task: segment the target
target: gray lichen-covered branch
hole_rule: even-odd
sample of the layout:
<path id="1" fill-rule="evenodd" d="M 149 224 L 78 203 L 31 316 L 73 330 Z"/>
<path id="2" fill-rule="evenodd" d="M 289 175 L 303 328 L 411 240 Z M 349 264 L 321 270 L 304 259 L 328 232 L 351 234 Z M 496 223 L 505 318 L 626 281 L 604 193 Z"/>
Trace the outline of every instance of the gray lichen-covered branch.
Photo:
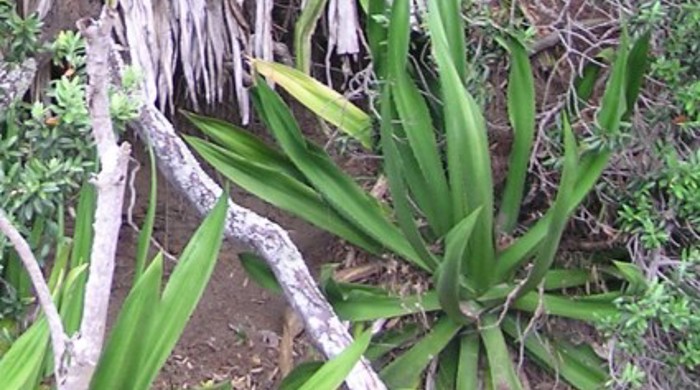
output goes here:
<path id="1" fill-rule="evenodd" d="M 19 64 L 0 62 L 0 114 L 4 112 L 14 100 L 21 98 L 27 92 L 33 81 L 36 70 L 36 64 L 35 60 L 30 58 Z"/>

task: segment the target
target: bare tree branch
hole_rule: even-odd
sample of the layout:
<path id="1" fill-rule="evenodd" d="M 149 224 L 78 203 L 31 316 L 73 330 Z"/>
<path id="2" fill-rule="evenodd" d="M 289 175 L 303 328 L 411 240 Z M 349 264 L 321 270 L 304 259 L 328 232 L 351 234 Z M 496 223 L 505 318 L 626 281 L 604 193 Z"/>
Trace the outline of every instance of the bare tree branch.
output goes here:
<path id="1" fill-rule="evenodd" d="M 112 46 L 111 33 L 116 14 L 115 10 L 105 6 L 99 21 L 82 19 L 78 24 L 80 31 L 86 37 L 87 71 L 89 78 L 89 88 L 87 96 L 93 132 L 99 156 L 101 170 L 93 182 L 97 190 L 97 202 L 94 226 L 94 238 L 90 261 L 89 275 L 86 286 L 83 316 L 79 331 L 73 343 L 73 354 L 65 380 L 64 388 L 72 390 L 83 390 L 88 388 L 101 353 L 104 339 L 118 237 L 122 221 L 121 217 L 130 149 L 130 145 L 126 143 L 118 144 L 112 125 L 109 108 L 110 104 L 108 95 L 110 76 L 108 59 Z"/>
<path id="2" fill-rule="evenodd" d="M 45 280 L 38 262 L 32 252 L 30 246 L 8 219 L 4 211 L 0 210 L 0 231 L 10 240 L 29 275 L 36 293 L 38 297 L 40 305 L 46 316 L 50 332 L 54 354 L 57 358 L 54 359 L 54 368 L 57 382 L 62 382 L 62 372 L 61 365 L 66 345 L 68 338 L 65 333 L 59 313 L 52 299 L 50 290 Z"/>

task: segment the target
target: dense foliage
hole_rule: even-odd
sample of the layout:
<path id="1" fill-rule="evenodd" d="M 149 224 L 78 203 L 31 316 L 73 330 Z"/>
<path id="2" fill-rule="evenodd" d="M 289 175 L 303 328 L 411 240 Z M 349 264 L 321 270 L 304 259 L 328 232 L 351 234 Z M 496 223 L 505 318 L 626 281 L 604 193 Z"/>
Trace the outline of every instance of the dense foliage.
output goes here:
<path id="1" fill-rule="evenodd" d="M 561 236 L 570 215 L 594 185 L 616 147 L 620 126 L 632 112 L 647 60 L 649 34 L 645 34 L 630 48 L 624 38 L 614 59 L 596 119 L 597 141 L 580 148 L 570 126 L 575 110 L 563 113 L 559 123 L 565 149 L 557 196 L 547 213 L 524 233 L 515 236 L 535 131 L 535 88 L 526 49 L 516 36 L 504 34 L 500 39 L 511 54 L 507 99 L 509 120 L 515 134 L 508 172 L 500 204 L 495 199 L 485 122 L 482 111 L 466 86 L 468 70 L 459 1 L 429 1 L 426 21 L 433 55 L 423 63 L 436 70 L 430 74 L 412 63 L 408 3 L 395 1 L 390 11 L 379 3 L 370 3 L 368 35 L 378 82 L 379 144 L 391 195 L 390 203 L 376 200 L 333 164 L 327 153 L 304 138 L 284 102 L 260 79 L 253 90 L 257 111 L 278 143 L 281 153 L 228 124 L 196 116 L 189 117 L 213 142 L 189 138 L 191 145 L 208 161 L 231 180 L 269 202 L 298 215 L 372 253 L 389 252 L 433 277 L 427 292 L 401 297 L 381 288 L 324 280 L 325 293 L 341 317 L 358 323 L 431 312 L 433 322 L 420 337 L 410 331 L 390 359 L 391 346 L 376 357 L 383 378 L 390 388 L 420 388 L 423 373 L 437 356 L 438 374 L 450 387 L 479 388 L 480 367 L 488 367 L 485 382 L 504 389 L 522 388 L 506 344 L 522 345 L 532 359 L 580 389 L 604 386 L 607 376 L 601 362 L 585 350 L 541 334 L 530 325 L 540 314 L 590 321 L 620 314 L 614 300 L 628 295 L 627 289 L 574 296 L 559 291 L 585 285 L 595 276 L 584 270 L 558 268 L 554 261 Z M 363 122 L 352 105 L 338 96 L 332 105 L 319 105 L 314 97 L 331 94 L 299 71 L 255 60 L 253 66 L 327 120 L 348 112 L 347 121 L 332 122 L 367 145 L 367 132 L 357 132 L 356 124 Z M 631 282 L 634 266 L 627 263 L 612 263 L 605 273 Z M 500 244 L 495 237 L 514 235 L 513 243 Z M 596 71 L 591 79 L 578 84 L 595 84 Z"/>

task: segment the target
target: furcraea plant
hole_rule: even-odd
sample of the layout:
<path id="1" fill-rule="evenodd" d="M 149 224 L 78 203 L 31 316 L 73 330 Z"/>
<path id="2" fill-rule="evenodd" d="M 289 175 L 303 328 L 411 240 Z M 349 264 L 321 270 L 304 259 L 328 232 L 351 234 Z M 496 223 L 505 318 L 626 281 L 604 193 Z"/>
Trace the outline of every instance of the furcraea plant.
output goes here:
<path id="1" fill-rule="evenodd" d="M 408 325 L 402 333 L 376 337 L 368 356 L 381 366 L 381 376 L 390 388 L 419 388 L 426 368 L 437 358 L 437 381 L 446 389 L 477 389 L 483 383 L 489 388 L 522 389 L 508 345 L 523 346 L 529 357 L 579 390 L 603 387 L 608 375 L 603 361 L 587 346 L 580 347 L 540 333 L 525 324 L 539 313 L 588 322 L 617 313 L 613 300 L 625 294 L 624 283 L 612 283 L 621 289 L 602 293 L 565 294 L 592 281 L 595 275 L 584 269 L 559 269 L 554 261 L 568 219 L 596 183 L 614 151 L 611 144 L 601 143 L 584 151 L 578 145 L 567 115 L 560 117 L 565 152 L 558 192 L 549 210 L 523 234 L 504 247 L 497 245 L 497 236 L 514 234 L 525 190 L 526 175 L 535 133 L 535 95 L 533 78 L 526 49 L 515 37 L 502 38 L 511 54 L 507 106 L 514 137 L 506 183 L 497 212 L 485 122 L 480 108 L 463 84 L 467 70 L 460 1 L 428 0 L 427 29 L 431 40 L 438 104 L 422 90 L 418 71 L 408 59 L 410 42 L 409 2 L 394 1 L 389 13 L 382 1 L 369 2 L 368 35 L 380 91 L 379 143 L 392 201 L 379 202 L 339 169 L 323 149 L 306 140 L 283 100 L 260 78 L 253 88 L 255 107 L 282 150 L 272 149 L 253 136 L 227 123 L 194 115 L 188 116 L 212 141 L 189 137 L 190 144 L 223 175 L 254 194 L 374 254 L 389 252 L 434 277 L 433 289 L 415 296 L 397 296 L 374 286 L 325 281 L 325 293 L 341 318 L 357 323 L 430 312 L 433 322 L 423 335 Z M 254 60 L 253 69 L 287 90 L 310 109 L 367 145 L 372 141 L 367 116 L 343 98 L 299 72 L 281 65 Z M 611 67 L 595 124 L 602 139 L 613 139 L 636 102 L 646 62 L 648 43 L 647 35 L 630 47 L 624 37 Z M 606 276 L 624 281 L 634 273 L 632 265 L 615 263 L 605 268 Z"/>

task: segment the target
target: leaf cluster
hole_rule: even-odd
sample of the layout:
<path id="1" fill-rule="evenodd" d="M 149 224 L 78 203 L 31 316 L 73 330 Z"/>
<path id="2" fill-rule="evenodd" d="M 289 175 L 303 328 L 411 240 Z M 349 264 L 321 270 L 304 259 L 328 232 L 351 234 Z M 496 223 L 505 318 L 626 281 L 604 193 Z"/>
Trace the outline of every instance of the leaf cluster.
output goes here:
<path id="1" fill-rule="evenodd" d="M 7 0 L 0 0 L 0 62 L 19 63 L 39 49 L 39 34 L 43 25 L 36 14 L 23 18 L 17 13 L 15 1 Z"/>

